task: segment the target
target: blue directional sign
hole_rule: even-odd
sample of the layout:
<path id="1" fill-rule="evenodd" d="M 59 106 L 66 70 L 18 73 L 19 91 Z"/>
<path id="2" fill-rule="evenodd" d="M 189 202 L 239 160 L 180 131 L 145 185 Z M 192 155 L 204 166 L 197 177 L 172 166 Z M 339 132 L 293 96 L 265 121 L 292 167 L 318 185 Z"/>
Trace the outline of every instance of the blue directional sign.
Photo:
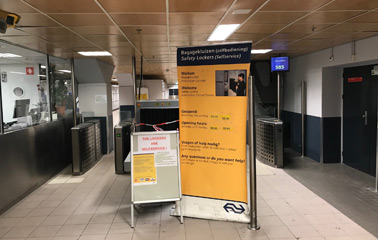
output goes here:
<path id="1" fill-rule="evenodd" d="M 285 56 L 287 57 L 272 57 L 271 60 L 271 70 L 272 72 L 281 71 L 289 71 L 289 57 Z"/>

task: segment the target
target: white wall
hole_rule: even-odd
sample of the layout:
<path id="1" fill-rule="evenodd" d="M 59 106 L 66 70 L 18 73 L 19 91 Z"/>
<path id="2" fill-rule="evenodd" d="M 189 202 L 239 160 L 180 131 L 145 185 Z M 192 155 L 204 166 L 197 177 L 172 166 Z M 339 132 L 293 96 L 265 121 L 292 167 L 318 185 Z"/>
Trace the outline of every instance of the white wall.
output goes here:
<path id="1" fill-rule="evenodd" d="M 128 87 L 120 86 L 119 89 L 119 103 L 121 106 L 124 105 L 134 105 L 134 87 Z"/>
<path id="2" fill-rule="evenodd" d="M 0 68 L 1 72 L 7 72 L 7 82 L 1 82 L 1 90 L 3 102 L 3 122 L 9 122 L 17 120 L 13 119 L 13 115 L 15 104 L 15 100 L 30 99 L 29 110 L 36 107 L 36 105 L 40 99 L 39 97 L 38 84 L 40 84 L 39 75 L 39 65 L 14 65 L 10 66 L 6 65 L 2 65 Z M 17 87 L 21 87 L 24 91 L 24 96 L 18 97 L 14 95 L 13 90 Z M 25 75 L 26 67 L 34 67 L 34 75 Z M 45 89 L 45 92 L 48 96 L 48 89 Z"/>
<path id="3" fill-rule="evenodd" d="M 144 80 L 143 79 L 142 86 L 148 88 L 148 91 L 149 99 L 168 99 L 168 95 L 167 97 L 165 93 L 166 91 L 166 85 L 164 81 L 162 80 Z"/>
<path id="4" fill-rule="evenodd" d="M 112 114 L 112 93 L 111 84 L 79 84 L 79 88 L 78 93 L 79 93 L 80 109 L 80 113 L 85 112 L 93 112 L 95 116 L 108 116 Z M 96 102 L 96 96 L 100 95 L 104 96 L 106 100 L 105 102 Z"/>
<path id="5" fill-rule="evenodd" d="M 371 64 L 378 63 L 378 36 L 356 41 L 356 57 L 354 62 L 351 61 L 351 43 L 334 47 L 334 61 L 329 61 L 331 54 L 331 48 L 291 59 L 290 64 L 290 72 L 285 74 L 284 81 L 284 89 L 283 110 L 300 113 L 300 89 L 299 85 L 301 81 L 306 81 L 307 85 L 307 95 L 306 114 L 319 117 L 340 116 L 341 97 L 342 75 L 338 77 L 335 75 L 338 70 L 325 70 L 325 68 L 330 67 L 342 68 L 346 67 Z M 327 71 L 324 76 L 323 70 Z M 336 90 L 332 88 L 341 88 Z"/>

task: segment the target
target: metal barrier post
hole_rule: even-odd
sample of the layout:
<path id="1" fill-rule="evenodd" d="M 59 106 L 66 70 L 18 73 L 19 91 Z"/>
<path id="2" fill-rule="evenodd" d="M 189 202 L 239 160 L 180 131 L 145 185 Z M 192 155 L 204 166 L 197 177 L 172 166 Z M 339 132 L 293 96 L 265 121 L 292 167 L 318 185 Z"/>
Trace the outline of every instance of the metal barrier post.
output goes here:
<path id="1" fill-rule="evenodd" d="M 301 83 L 301 105 L 302 129 L 302 135 L 301 144 L 302 146 L 301 157 L 304 157 L 305 147 L 305 107 L 306 103 L 305 94 L 305 83 L 303 80 Z"/>
<path id="2" fill-rule="evenodd" d="M 254 230 L 258 230 L 259 228 L 257 221 L 257 204 L 256 181 L 256 151 L 255 153 L 256 146 L 255 123 L 255 118 L 254 95 L 254 86 L 252 76 L 249 76 L 248 81 L 248 109 L 249 119 L 248 130 L 249 150 L 250 172 L 250 222 L 249 229 Z"/>
<path id="3" fill-rule="evenodd" d="M 281 120 L 281 82 L 280 77 L 281 73 L 279 72 L 277 72 L 277 118 Z"/>

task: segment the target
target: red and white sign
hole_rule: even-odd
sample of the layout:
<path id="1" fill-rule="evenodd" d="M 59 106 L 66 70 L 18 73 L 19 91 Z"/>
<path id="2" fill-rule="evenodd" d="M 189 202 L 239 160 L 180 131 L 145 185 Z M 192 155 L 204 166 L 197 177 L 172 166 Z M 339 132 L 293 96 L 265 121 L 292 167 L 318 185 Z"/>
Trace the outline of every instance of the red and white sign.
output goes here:
<path id="1" fill-rule="evenodd" d="M 170 150 L 170 135 L 160 134 L 156 135 L 139 135 L 138 138 L 138 153 L 153 153 L 166 151 Z"/>
<path id="2" fill-rule="evenodd" d="M 362 82 L 362 77 L 354 77 L 352 78 L 348 78 L 348 82 Z"/>
<path id="3" fill-rule="evenodd" d="M 34 67 L 26 67 L 26 75 L 34 75 Z"/>

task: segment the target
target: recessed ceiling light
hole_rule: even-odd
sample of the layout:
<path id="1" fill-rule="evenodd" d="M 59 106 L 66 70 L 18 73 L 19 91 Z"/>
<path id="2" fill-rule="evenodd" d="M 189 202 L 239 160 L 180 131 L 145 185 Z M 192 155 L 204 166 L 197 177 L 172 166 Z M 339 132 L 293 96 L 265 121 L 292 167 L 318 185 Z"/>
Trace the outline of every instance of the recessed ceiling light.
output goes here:
<path id="1" fill-rule="evenodd" d="M 217 26 L 211 34 L 207 41 L 222 41 L 227 39 L 240 25 L 241 24 L 222 24 L 218 26 Z"/>
<path id="2" fill-rule="evenodd" d="M 59 72 L 67 73 L 71 73 L 71 71 L 69 70 L 59 70 Z"/>
<path id="3" fill-rule="evenodd" d="M 7 58 L 18 57 L 22 57 L 22 56 L 10 53 L 0 53 L 0 58 Z"/>
<path id="4" fill-rule="evenodd" d="M 110 52 L 106 51 L 82 51 L 78 52 L 78 53 L 84 56 L 112 56 L 112 54 Z"/>
<path id="5" fill-rule="evenodd" d="M 254 49 L 250 52 L 253 54 L 264 54 L 272 51 L 274 49 Z"/>
<path id="6" fill-rule="evenodd" d="M 240 9 L 233 11 L 232 15 L 233 14 L 239 15 L 244 14 L 249 14 L 251 11 L 251 9 Z"/>
<path id="7" fill-rule="evenodd" d="M 10 71 L 12 72 L 8 72 L 12 74 L 17 74 L 26 75 L 26 73 L 22 72 L 16 72 Z"/>

